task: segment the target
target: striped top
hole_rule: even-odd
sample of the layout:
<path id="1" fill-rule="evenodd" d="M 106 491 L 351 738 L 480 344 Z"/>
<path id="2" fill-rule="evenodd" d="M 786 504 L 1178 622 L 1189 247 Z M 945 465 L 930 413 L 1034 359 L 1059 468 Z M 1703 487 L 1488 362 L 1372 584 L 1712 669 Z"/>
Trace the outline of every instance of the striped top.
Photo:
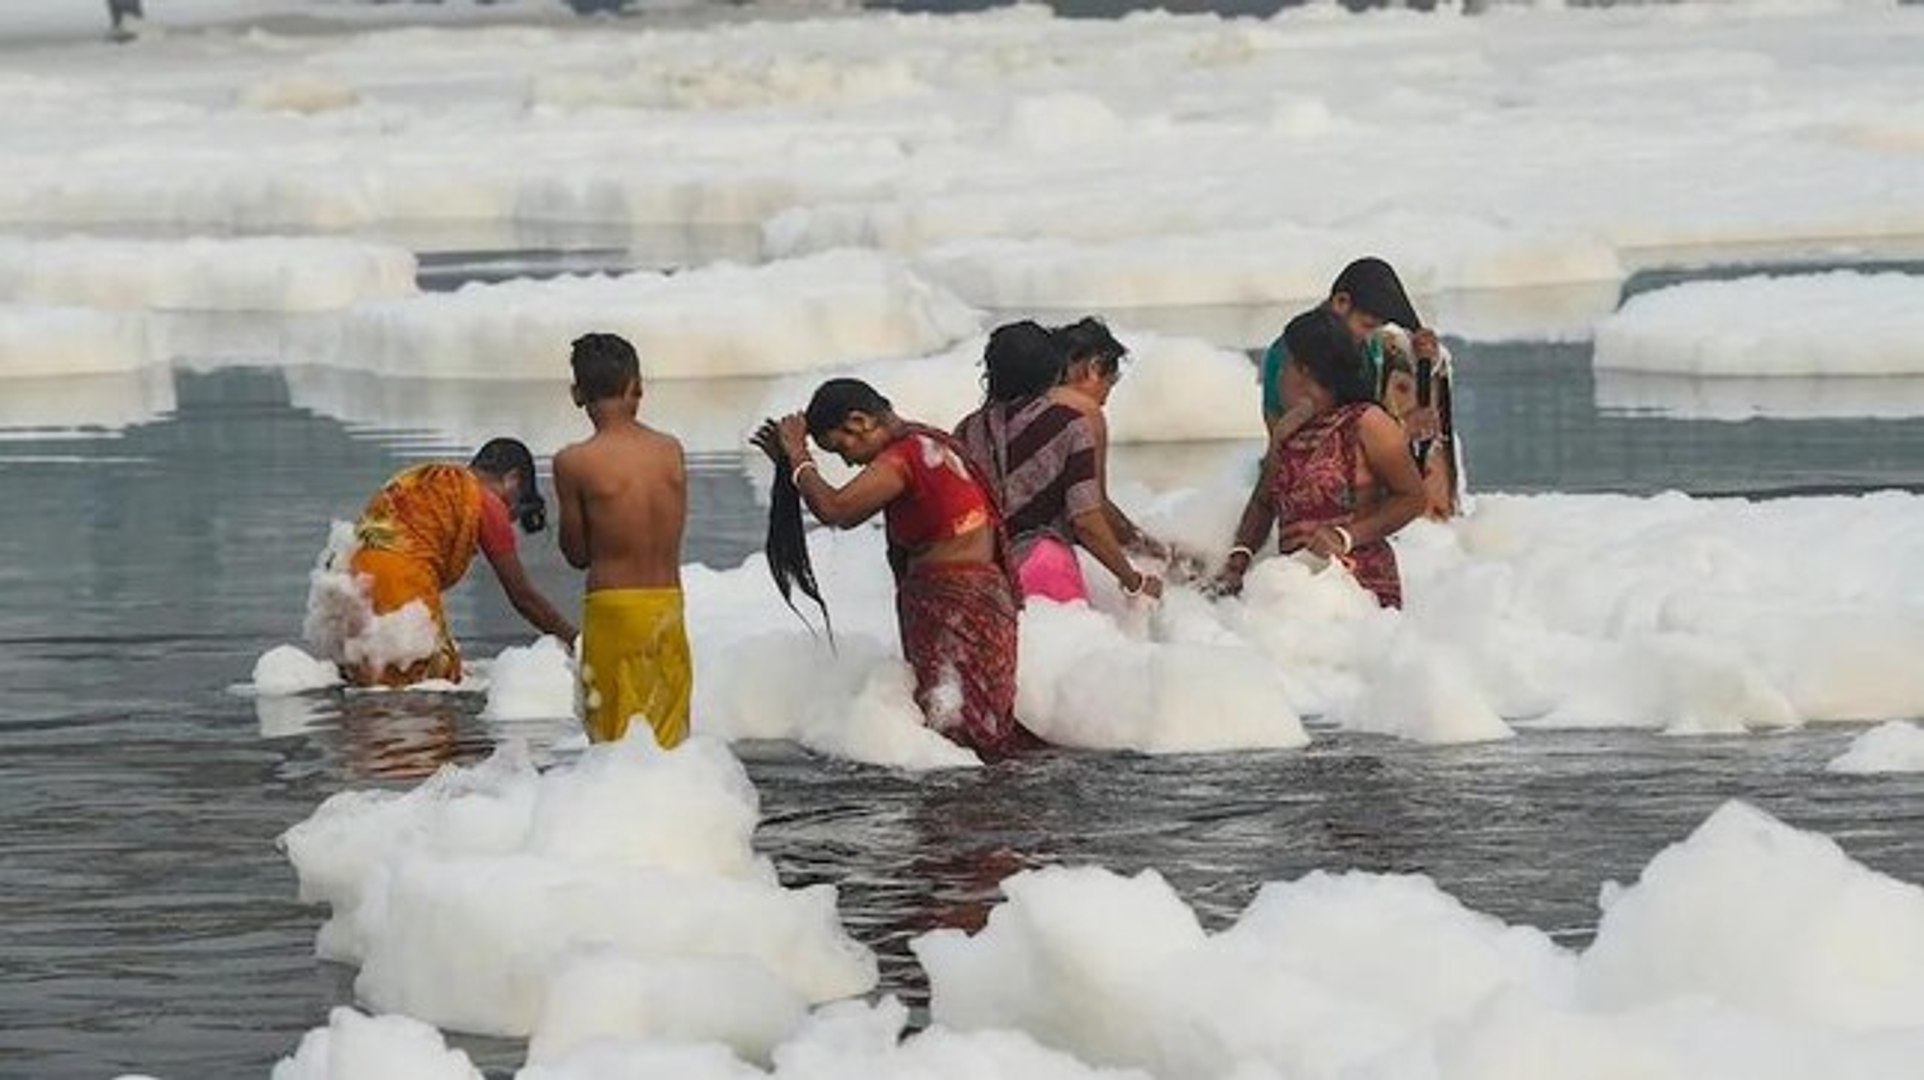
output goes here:
<path id="1" fill-rule="evenodd" d="M 961 421 L 955 433 L 976 465 L 996 484 L 1014 556 L 1019 563 L 1034 542 L 1048 536 L 1074 545 L 1073 518 L 1102 508 L 1104 501 L 1098 477 L 1097 444 L 1092 424 L 1078 409 L 1040 397 L 1021 402 L 987 404 Z"/>

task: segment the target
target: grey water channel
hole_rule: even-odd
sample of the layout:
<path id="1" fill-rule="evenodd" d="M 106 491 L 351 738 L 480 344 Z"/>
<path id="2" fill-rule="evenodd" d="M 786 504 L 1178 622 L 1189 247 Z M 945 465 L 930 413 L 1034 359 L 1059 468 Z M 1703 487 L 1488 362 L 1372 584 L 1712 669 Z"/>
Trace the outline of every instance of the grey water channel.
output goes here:
<path id="1" fill-rule="evenodd" d="M 421 455 L 465 451 L 445 429 L 329 413 L 279 369 L 168 370 L 107 386 L 11 387 L 0 413 L 0 962 L 0 1077 L 75 1078 L 139 1071 L 174 1080 L 259 1077 L 334 1005 L 352 1001 L 351 971 L 313 959 L 313 936 L 324 912 L 301 905 L 274 837 L 342 788 L 410 784 L 443 763 L 480 760 L 504 733 L 478 719 L 480 701 L 449 695 L 319 696 L 276 710 L 230 692 L 265 648 L 297 638 L 308 569 L 331 518 L 349 515 L 388 472 Z M 1439 749 L 1321 729 L 1304 752 L 1163 757 L 1062 751 L 987 770 L 914 776 L 818 758 L 785 744 L 742 745 L 766 815 L 757 839 L 788 882 L 839 884 L 844 922 L 883 957 L 883 989 L 919 1002 L 927 993 L 904 943 L 929 928 L 978 925 L 1010 871 L 1053 863 L 1158 869 L 1217 926 L 1232 918 L 1262 882 L 1323 868 L 1426 873 L 1470 906 L 1580 944 L 1593 931 L 1599 885 L 1627 879 L 1727 798 L 1746 798 L 1796 825 L 1826 832 L 1862 861 L 1907 880 L 1924 882 L 1924 776 L 1846 777 L 1822 769 L 1857 731 L 1824 726 L 1767 736 L 1674 738 L 1636 731 L 1534 733 L 1497 745 Z M 1749 419 L 1729 419 L 1694 386 L 1600 382 L 1583 346 L 1458 344 L 1461 429 L 1470 434 L 1470 476 L 1481 490 L 1657 491 L 1756 496 L 1924 486 L 1924 410 L 1891 406 L 1914 386 L 1860 386 L 1884 418 L 1868 419 L 1813 388 Z M 692 490 L 691 559 L 735 566 L 759 547 L 763 511 L 737 455 L 703 457 Z M 519 622 L 481 574 L 451 601 L 451 617 L 476 656 L 525 639 Z M 545 537 L 526 546 L 533 573 L 550 595 L 573 600 L 577 584 Z M 505 1076 L 522 1054 L 514 1043 L 459 1039 L 488 1070 Z M 1134 448 L 1116 470 L 1167 468 L 1181 448 Z M 32 392 L 53 405 L 90 404 L 75 415 L 36 414 Z"/>

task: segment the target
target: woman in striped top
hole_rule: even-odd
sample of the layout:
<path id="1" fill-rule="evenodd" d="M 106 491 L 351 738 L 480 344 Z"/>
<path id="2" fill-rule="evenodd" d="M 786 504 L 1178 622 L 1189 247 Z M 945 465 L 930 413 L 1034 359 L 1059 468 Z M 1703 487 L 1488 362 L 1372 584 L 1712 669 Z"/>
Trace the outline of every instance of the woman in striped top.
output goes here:
<path id="1" fill-rule="evenodd" d="M 1044 597 L 1061 603 L 1089 598 L 1074 547 L 1087 548 L 1130 596 L 1160 596 L 1161 580 L 1133 568 L 1112 526 L 1102 476 L 1100 435 L 1084 411 L 1052 398 L 1049 392 L 1060 380 L 1066 361 L 1060 338 L 1031 320 L 1001 326 L 991 335 L 984 354 L 986 401 L 959 424 L 955 433 L 976 465 L 994 483 L 1010 539 L 1019 583 L 1025 597 Z"/>

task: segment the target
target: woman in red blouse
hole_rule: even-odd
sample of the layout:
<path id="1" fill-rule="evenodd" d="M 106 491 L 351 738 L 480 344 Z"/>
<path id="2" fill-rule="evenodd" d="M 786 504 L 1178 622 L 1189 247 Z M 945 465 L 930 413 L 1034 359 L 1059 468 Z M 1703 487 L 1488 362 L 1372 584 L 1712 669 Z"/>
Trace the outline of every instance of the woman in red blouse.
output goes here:
<path id="1" fill-rule="evenodd" d="M 931 727 L 988 757 L 1002 757 L 1041 742 L 1014 718 L 1018 600 L 993 490 L 947 433 L 902 419 L 873 387 L 854 379 L 835 379 L 818 387 L 805 412 L 766 422 L 754 441 L 777 465 L 776 495 L 771 506 L 769 562 L 786 597 L 791 580 L 819 602 L 801 535 L 800 503 L 831 528 L 852 528 L 882 512 L 897 589 L 897 614 L 904 656 L 914 670 L 917 700 Z M 807 445 L 809 438 L 862 471 L 839 488 L 820 475 Z"/>

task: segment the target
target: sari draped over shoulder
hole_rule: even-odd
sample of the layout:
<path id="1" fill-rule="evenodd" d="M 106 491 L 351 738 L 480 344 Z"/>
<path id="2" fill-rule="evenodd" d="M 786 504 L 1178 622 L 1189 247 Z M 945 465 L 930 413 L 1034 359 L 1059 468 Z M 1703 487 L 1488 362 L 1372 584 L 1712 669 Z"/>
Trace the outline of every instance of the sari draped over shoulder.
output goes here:
<path id="1" fill-rule="evenodd" d="M 1355 479 L 1361 454 L 1359 425 L 1364 414 L 1376 404 L 1369 402 L 1355 402 L 1330 409 L 1312 418 L 1278 447 L 1271 495 L 1280 523 L 1319 526 L 1347 526 L 1355 517 L 1360 502 Z M 1402 598 L 1400 579 L 1394 550 L 1384 539 L 1361 544 L 1342 559 L 1360 584 L 1374 595 L 1382 607 L 1401 608 Z"/>
<path id="2" fill-rule="evenodd" d="M 883 453 L 904 473 L 907 488 L 886 510 L 891 564 L 896 576 L 898 622 L 904 656 L 915 674 L 915 697 L 931 727 L 988 758 L 1003 757 L 1044 744 L 1014 718 L 1019 602 L 995 490 L 951 435 L 915 424 Z M 994 555 L 990 562 L 912 562 L 915 548 L 985 527 L 994 530 Z"/>

